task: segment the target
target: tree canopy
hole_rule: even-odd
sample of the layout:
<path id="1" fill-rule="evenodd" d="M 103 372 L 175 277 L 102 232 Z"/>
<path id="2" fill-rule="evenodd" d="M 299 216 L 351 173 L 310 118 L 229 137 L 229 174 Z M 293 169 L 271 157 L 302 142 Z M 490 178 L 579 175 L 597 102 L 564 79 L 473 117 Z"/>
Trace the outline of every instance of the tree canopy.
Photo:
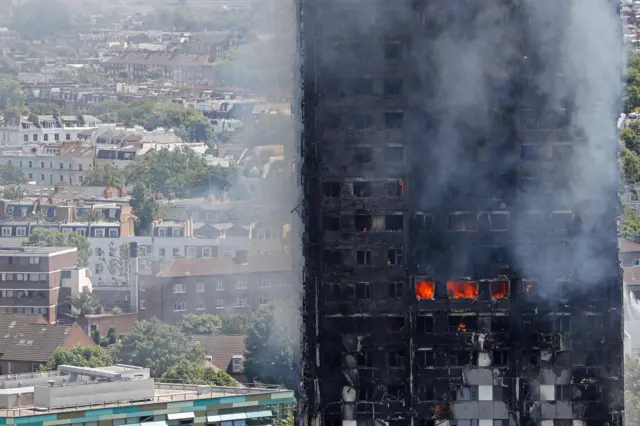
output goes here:
<path id="1" fill-rule="evenodd" d="M 46 369 L 50 371 L 56 370 L 61 365 L 69 365 L 81 367 L 103 367 L 112 365 L 112 359 L 109 353 L 106 349 L 99 346 L 89 346 L 85 347 L 79 346 L 72 348 L 57 348 L 52 357 L 46 365 Z"/>
<path id="2" fill-rule="evenodd" d="M 625 378 L 624 382 L 625 392 L 625 418 L 626 424 L 635 425 L 640 424 L 640 357 L 636 356 L 628 356 L 625 361 Z"/>
<path id="3" fill-rule="evenodd" d="M 153 377 L 160 377 L 173 365 L 181 360 L 202 363 L 204 359 L 203 349 L 177 327 L 163 322 L 156 318 L 149 321 L 139 321 L 135 323 L 130 334 L 122 336 L 121 340 L 116 345 L 116 357 L 117 361 L 125 364 L 141 366 L 149 368 Z"/>
<path id="4" fill-rule="evenodd" d="M 4 78 L 0 78 L 0 109 L 23 107 L 26 102 L 26 95 L 20 86 L 19 82 L 15 80 Z"/>
<path id="5" fill-rule="evenodd" d="M 77 256 L 77 265 L 80 267 L 87 267 L 89 264 L 89 259 L 92 253 L 90 244 L 86 237 L 74 232 L 70 233 L 64 233 L 52 230 L 34 229 L 31 233 L 23 245 L 28 246 L 63 247 L 75 247 L 78 249 Z"/>
<path id="6" fill-rule="evenodd" d="M 293 320 L 294 315 L 287 315 L 287 308 L 271 306 L 259 310 L 251 317 L 245 342 L 246 349 L 244 366 L 246 375 L 248 379 L 270 384 L 282 384 L 290 388 L 295 388 L 298 384 L 299 379 L 298 370 L 298 361 L 300 348 L 298 324 Z"/>
<path id="7" fill-rule="evenodd" d="M 19 185 L 13 185 L 8 187 L 4 188 L 3 197 L 6 199 L 11 200 L 18 201 L 24 198 L 26 191 Z"/>
<path id="8" fill-rule="evenodd" d="M 182 321 L 178 323 L 178 327 L 187 335 L 211 335 L 216 333 L 220 330 L 222 323 L 221 319 L 218 316 L 210 314 L 185 314 Z"/>
<path id="9" fill-rule="evenodd" d="M 87 172 L 84 176 L 82 184 L 85 186 L 99 186 L 121 188 L 125 183 L 125 171 L 110 163 L 106 163 L 101 165 L 97 165 L 91 170 Z"/>
<path id="10" fill-rule="evenodd" d="M 249 326 L 250 319 L 248 316 L 235 314 L 232 314 L 227 317 L 223 318 L 220 330 L 221 334 L 232 335 L 239 335 L 246 334 Z"/>
<path id="11" fill-rule="evenodd" d="M 214 367 L 204 365 L 186 360 L 180 360 L 169 368 L 161 377 L 163 380 L 180 383 L 207 385 L 224 386 L 233 386 L 238 383 L 228 374 Z"/>
<path id="12" fill-rule="evenodd" d="M 81 318 L 86 316 L 86 315 L 98 313 L 102 312 L 103 308 L 98 299 L 93 295 L 89 293 L 80 292 L 78 293 L 73 293 L 68 297 L 68 301 L 73 309 L 73 312 Z"/>

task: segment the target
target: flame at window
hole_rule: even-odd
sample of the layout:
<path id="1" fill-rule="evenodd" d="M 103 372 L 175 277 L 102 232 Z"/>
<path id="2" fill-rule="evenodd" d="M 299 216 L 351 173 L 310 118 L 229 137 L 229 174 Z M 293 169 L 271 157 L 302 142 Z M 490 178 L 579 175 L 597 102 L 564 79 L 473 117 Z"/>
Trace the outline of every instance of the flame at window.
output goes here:
<path id="1" fill-rule="evenodd" d="M 495 299 L 507 298 L 509 295 L 509 281 L 500 281 L 498 282 L 493 282 L 490 284 L 491 290 L 491 297 Z"/>
<path id="2" fill-rule="evenodd" d="M 524 281 L 523 283 L 523 287 L 525 294 L 530 295 L 532 295 L 534 290 L 534 283 L 531 281 Z"/>
<path id="3" fill-rule="evenodd" d="M 447 284 L 448 297 L 452 299 L 474 299 L 478 297 L 478 283 L 471 281 L 448 281 Z"/>
<path id="4" fill-rule="evenodd" d="M 465 332 L 467 331 L 466 326 L 462 320 L 459 323 L 457 328 L 457 332 Z"/>
<path id="5" fill-rule="evenodd" d="M 416 283 L 416 299 L 433 299 L 435 292 L 435 283 L 430 281 L 420 281 Z"/>

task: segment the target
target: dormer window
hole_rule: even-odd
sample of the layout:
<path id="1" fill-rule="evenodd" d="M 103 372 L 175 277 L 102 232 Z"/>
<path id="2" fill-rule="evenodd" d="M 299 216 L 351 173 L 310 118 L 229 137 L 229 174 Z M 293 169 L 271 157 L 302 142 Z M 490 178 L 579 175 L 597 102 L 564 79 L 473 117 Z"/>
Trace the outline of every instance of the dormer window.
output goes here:
<path id="1" fill-rule="evenodd" d="M 180 228 L 172 228 L 172 237 L 179 237 L 180 235 Z"/>
<path id="2" fill-rule="evenodd" d="M 232 358 L 232 372 L 237 374 L 238 373 L 242 373 L 243 371 L 243 357 L 240 355 L 234 355 Z"/>

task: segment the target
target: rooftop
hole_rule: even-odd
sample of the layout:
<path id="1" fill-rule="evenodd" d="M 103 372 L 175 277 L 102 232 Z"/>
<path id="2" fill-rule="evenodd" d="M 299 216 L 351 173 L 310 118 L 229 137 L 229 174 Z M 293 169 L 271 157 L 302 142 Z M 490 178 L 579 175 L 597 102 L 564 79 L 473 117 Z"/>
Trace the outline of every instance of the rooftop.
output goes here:
<path id="1" fill-rule="evenodd" d="M 624 239 L 620 238 L 618 240 L 619 251 L 623 253 L 628 252 L 640 252 L 640 244 Z"/>
<path id="2" fill-rule="evenodd" d="M 54 247 L 32 246 L 28 246 L 26 247 L 0 247 L 0 256 L 50 256 L 48 257 L 74 252 L 78 249 L 74 247 Z"/>
<path id="3" fill-rule="evenodd" d="M 280 254 L 276 255 L 249 256 L 246 262 L 239 262 L 238 259 L 230 257 L 192 259 L 178 259 L 160 266 L 160 270 L 155 276 L 164 278 L 173 277 L 206 276 L 242 274 L 275 272 L 288 272 L 292 270 L 292 259 L 290 254 Z M 153 275 L 151 267 L 141 272 L 142 275 Z"/>

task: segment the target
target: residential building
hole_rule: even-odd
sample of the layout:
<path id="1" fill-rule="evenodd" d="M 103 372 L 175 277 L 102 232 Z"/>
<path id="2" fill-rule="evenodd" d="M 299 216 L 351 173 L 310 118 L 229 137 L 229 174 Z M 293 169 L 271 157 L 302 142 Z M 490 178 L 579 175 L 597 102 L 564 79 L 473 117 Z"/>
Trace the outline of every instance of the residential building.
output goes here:
<path id="1" fill-rule="evenodd" d="M 151 426 L 198 426 L 202 425 L 223 426 L 257 426 L 278 424 L 293 410 L 294 392 L 274 386 L 266 387 L 243 386 L 239 387 L 200 386 L 193 384 L 164 383 L 150 377 L 149 369 L 122 365 L 99 368 L 85 368 L 62 365 L 55 372 L 0 376 L 0 388 L 7 397 L 0 399 L 0 417 L 8 424 L 18 424 L 27 423 L 40 426 L 55 424 L 83 424 L 89 426 L 118 426 L 126 424 L 143 424 Z"/>
<path id="2" fill-rule="evenodd" d="M 245 335 L 200 335 L 192 337 L 195 341 L 199 342 L 205 354 L 205 359 L 215 367 L 227 373 L 240 383 L 246 383 L 247 379 L 244 371 Z"/>
<path id="3" fill-rule="evenodd" d="M 226 257 L 207 259 L 179 259 L 163 265 L 155 264 L 140 273 L 139 318 L 146 319 L 156 317 L 166 322 L 177 323 L 188 313 L 207 313 L 225 316 L 225 315 L 250 312 L 278 300 L 286 300 L 294 297 L 293 282 L 295 278 L 291 268 L 291 255 L 254 256 L 238 253 L 234 258 Z"/>
<path id="4" fill-rule="evenodd" d="M 601 6 L 588 26 L 575 15 L 577 4 L 550 0 L 448 1 L 427 0 L 298 2 L 298 8 L 300 42 L 301 98 L 300 189 L 304 195 L 297 208 L 305 225 L 292 233 L 302 235 L 304 347 L 302 380 L 305 392 L 302 423 L 317 426 L 385 424 L 391 426 L 623 425 L 624 421 L 622 283 L 616 239 L 618 171 L 615 120 L 620 106 L 617 90 L 599 85 L 603 74 L 616 80 L 621 71 L 622 43 L 617 43 L 616 2 L 590 2 Z M 574 38 L 595 22 L 607 29 L 588 41 Z M 604 48 L 615 58 L 603 63 Z"/>
<path id="5" fill-rule="evenodd" d="M 38 372 L 41 366 L 46 364 L 58 348 L 72 348 L 78 346 L 94 346 L 93 340 L 76 324 L 65 325 L 49 324 L 43 317 L 36 315 L 25 315 L 0 313 L 0 375 L 15 375 Z M 0 389 L 4 389 L 1 384 Z"/>
<path id="6" fill-rule="evenodd" d="M 45 247 L 0 247 L 0 313 L 14 313 L 36 315 L 42 315 L 51 323 L 55 323 L 59 306 L 64 304 L 66 299 L 72 292 L 73 283 L 69 280 L 69 287 L 65 287 L 63 279 L 71 279 L 71 272 L 66 272 L 75 269 L 77 260 L 77 248 Z"/>
<path id="7" fill-rule="evenodd" d="M 63 141 L 74 141 L 78 139 L 78 134 L 86 130 L 98 128 L 102 122 L 98 119 L 90 115 L 68 116 L 38 115 L 31 114 L 29 117 L 23 117 L 14 112 L 5 112 L 0 123 L 0 144 L 7 146 L 21 146 L 26 143 L 31 142 L 41 143 Z"/>
<path id="8" fill-rule="evenodd" d="M 214 82 L 214 56 L 202 56 L 181 54 L 177 52 L 148 52 L 126 51 L 122 55 L 110 59 L 103 63 L 102 65 L 106 73 L 111 76 L 117 76 L 120 72 L 125 71 L 133 78 L 143 78 L 148 70 L 157 68 L 162 70 L 166 78 L 177 84 Z"/>

